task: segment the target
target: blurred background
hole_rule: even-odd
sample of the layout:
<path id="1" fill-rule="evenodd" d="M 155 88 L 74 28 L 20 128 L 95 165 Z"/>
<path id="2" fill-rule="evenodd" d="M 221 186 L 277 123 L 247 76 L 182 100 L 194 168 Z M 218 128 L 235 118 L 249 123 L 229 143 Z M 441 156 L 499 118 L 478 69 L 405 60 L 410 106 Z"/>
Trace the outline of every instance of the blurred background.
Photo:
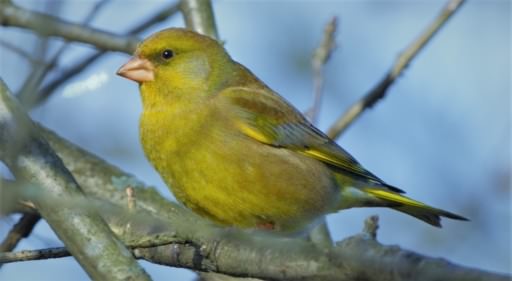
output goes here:
<path id="1" fill-rule="evenodd" d="M 512 274 L 511 257 L 511 112 L 511 2 L 506 0 L 468 1 L 418 56 L 388 92 L 388 96 L 354 123 L 338 141 L 366 167 L 387 182 L 406 190 L 411 197 L 471 218 L 470 222 L 443 220 L 444 229 L 438 229 L 397 212 L 383 209 L 354 209 L 327 216 L 333 239 L 340 240 L 360 231 L 366 217 L 373 214 L 380 215 L 379 242 L 393 244 L 434 257 L 442 257 L 459 264 Z M 338 16 L 337 49 L 326 66 L 324 94 L 318 126 L 324 131 L 353 103 L 363 96 L 384 75 L 398 55 L 437 15 L 446 1 L 369 0 L 365 1 L 218 1 L 213 4 L 220 36 L 232 57 L 246 66 L 270 86 L 304 112 L 312 103 L 312 75 L 310 57 L 322 38 L 324 26 L 332 16 Z M 33 118 L 63 136 L 158 188 L 163 195 L 174 200 L 163 182 L 145 159 L 138 140 L 138 120 L 141 104 L 136 84 L 115 75 L 115 71 L 129 58 L 125 54 L 111 53 L 84 71 L 55 92 L 49 100 L 31 112 Z M 95 27 L 120 34 L 160 9 L 170 1 L 112 0 L 105 4 L 91 23 Z M 72 258 L 9 264 L 0 268 L 0 280 L 88 280 L 87 275 Z M 96 4 L 94 0 L 55 1 L 19 0 L 14 2 L 23 7 L 53 14 L 73 22 L 80 22 Z M 0 75 L 14 92 L 18 91 L 31 71 L 30 62 L 0 44 Z M 0 27 L 0 39 L 36 56 L 41 44 L 37 36 L 24 29 Z M 16 250 L 62 246 L 45 221 L 41 221 L 31 236 L 20 244 Z M 193 280 L 195 274 L 187 270 L 170 268 L 141 262 L 155 280 Z M 90 46 L 76 43 L 66 50 L 50 78 L 58 76 L 60 70 L 70 67 L 83 56 L 95 52 Z M 184 25 L 181 15 L 177 15 L 145 32 L 143 37 L 166 27 Z M 5 235 L 18 217 L 0 219 L 0 238 Z M 50 58 L 64 41 L 52 38 L 45 57 Z"/>

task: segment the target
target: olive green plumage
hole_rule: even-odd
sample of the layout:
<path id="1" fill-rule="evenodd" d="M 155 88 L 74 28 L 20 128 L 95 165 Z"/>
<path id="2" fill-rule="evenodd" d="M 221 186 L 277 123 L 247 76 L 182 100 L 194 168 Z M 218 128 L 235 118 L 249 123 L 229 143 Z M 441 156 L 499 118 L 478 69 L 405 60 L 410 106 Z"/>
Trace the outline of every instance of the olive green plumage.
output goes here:
<path id="1" fill-rule="evenodd" d="M 139 82 L 143 103 L 143 111 L 140 122 L 140 136 L 146 155 L 172 190 L 177 199 L 196 212 L 222 224 L 247 228 L 270 228 L 286 232 L 304 231 L 318 218 L 344 208 L 371 206 L 390 207 L 440 227 L 440 216 L 461 220 L 465 218 L 424 204 L 401 195 L 403 191 L 387 184 L 364 168 L 349 154 L 306 120 L 302 114 L 244 67 L 231 59 L 222 46 L 212 39 L 184 29 L 173 28 L 161 31 L 145 40 L 137 49 L 134 60 L 145 62 L 143 67 L 120 70 L 121 75 Z"/>

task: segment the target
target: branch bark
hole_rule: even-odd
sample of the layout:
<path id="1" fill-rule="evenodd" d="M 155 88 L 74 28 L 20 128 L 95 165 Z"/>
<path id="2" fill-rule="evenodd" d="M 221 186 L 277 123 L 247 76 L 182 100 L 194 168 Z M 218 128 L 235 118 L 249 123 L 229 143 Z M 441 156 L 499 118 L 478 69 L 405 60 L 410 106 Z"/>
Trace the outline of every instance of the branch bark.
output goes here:
<path id="1" fill-rule="evenodd" d="M 427 257 L 410 251 L 404 250 L 397 246 L 385 246 L 372 239 L 366 232 L 348 238 L 336 244 L 336 246 L 327 250 L 322 250 L 302 241 L 281 239 L 269 240 L 253 240 L 237 239 L 215 241 L 205 244 L 174 244 L 152 248 L 140 249 L 134 251 L 136 257 L 160 264 L 191 268 L 203 271 L 213 271 L 241 277 L 255 277 L 267 280 L 370 280 L 388 281 L 412 280 L 425 281 L 440 280 L 465 281 L 502 281 L 509 280 L 507 276 L 460 266 L 442 259 Z"/>
<path id="2" fill-rule="evenodd" d="M 336 47 L 335 38 L 338 22 L 337 17 L 332 17 L 332 19 L 326 24 L 324 32 L 323 38 L 320 44 L 315 50 L 311 61 L 313 73 L 313 82 L 314 86 L 313 95 L 313 102 L 311 107 L 305 114 L 313 124 L 316 124 L 321 105 L 321 99 L 323 92 L 323 86 L 324 82 L 323 69 Z"/>
<path id="3" fill-rule="evenodd" d="M 135 257 L 155 263 L 205 272 L 216 272 L 238 277 L 261 278 L 267 280 L 369 280 L 389 281 L 412 280 L 426 281 L 439 280 L 468 281 L 508 281 L 508 276 L 456 265 L 443 259 L 426 257 L 410 251 L 404 250 L 397 246 L 383 246 L 375 240 L 377 225 L 375 216 L 368 218 L 362 233 L 347 238 L 328 249 L 319 248 L 303 240 L 283 238 L 228 230 L 210 231 L 208 236 L 191 234 L 186 238 L 180 238 L 177 234 L 162 233 L 129 242 Z M 66 248 L 52 248 L 34 251 L 25 251 L 14 253 L 0 254 L 0 262 L 11 262 L 15 261 L 64 257 L 68 255 Z"/>
<path id="4" fill-rule="evenodd" d="M 450 0 L 444 7 L 439 15 L 415 41 L 398 57 L 390 71 L 386 75 L 375 87 L 360 100 L 351 106 L 328 130 L 327 135 L 333 139 L 338 138 L 364 111 L 372 107 L 385 96 L 389 88 L 416 56 L 442 27 L 443 27 L 455 12 L 461 7 L 465 0 Z"/>
<path id="5" fill-rule="evenodd" d="M 181 0 L 181 10 L 185 20 L 186 27 L 197 32 L 211 37 L 218 40 L 219 39 L 213 12 L 212 5 L 210 0 Z"/>
<path id="6" fill-rule="evenodd" d="M 40 216 L 36 214 L 24 214 L 8 233 L 6 237 L 0 245 L 0 252 L 8 252 L 14 250 L 18 243 L 24 238 L 28 237 L 37 223 L 40 219 Z M 0 262 L 0 268 L 2 265 Z"/>
<path id="7" fill-rule="evenodd" d="M 91 278 L 98 280 L 118 280 L 132 278 L 143 280 L 149 280 L 148 276 L 118 240 L 98 213 L 88 210 L 77 209 L 51 204 L 43 200 L 34 200 L 33 203 L 42 216 L 52 228 Z M 36 186 L 45 193 L 61 197 L 72 196 L 76 197 L 83 196 L 76 181 L 45 141 L 38 137 L 28 116 L 24 114 L 1 79 L 0 81 L 0 158 L 6 163 L 17 179 L 24 179 Z"/>
<path id="8" fill-rule="evenodd" d="M 93 28 L 87 27 L 74 23 L 60 19 L 56 17 L 41 13 L 27 10 L 19 7 L 7 1 L 8 2 L 0 2 L 0 24 L 4 26 L 11 26 L 29 29 L 45 36 L 56 36 L 71 41 L 81 42 L 92 45 L 99 49 L 122 52 L 132 54 L 140 40 L 138 38 L 123 36 Z"/>

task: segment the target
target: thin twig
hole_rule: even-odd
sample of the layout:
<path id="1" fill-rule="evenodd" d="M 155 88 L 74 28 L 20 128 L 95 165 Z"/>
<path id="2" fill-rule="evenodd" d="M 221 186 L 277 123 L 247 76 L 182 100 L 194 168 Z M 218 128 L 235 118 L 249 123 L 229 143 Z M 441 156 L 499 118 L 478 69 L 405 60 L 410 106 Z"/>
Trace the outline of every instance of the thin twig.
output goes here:
<path id="1" fill-rule="evenodd" d="M 327 134 L 334 139 L 338 138 L 365 110 L 373 106 L 381 99 L 385 96 L 388 89 L 416 56 L 433 37 L 447 22 L 451 17 L 461 6 L 466 0 L 452 0 L 447 3 L 438 16 L 416 40 L 410 44 L 408 48 L 400 55 L 391 69 L 383 79 L 368 93 L 360 100 L 354 104 L 332 125 Z"/>
<path id="2" fill-rule="evenodd" d="M 34 95 L 42 82 L 44 78 L 53 66 L 49 63 L 42 64 L 32 65 L 30 73 L 26 76 L 24 82 L 23 80 L 22 86 L 17 95 L 20 100 L 22 105 L 24 104 L 24 99 L 28 100 L 30 96 Z M 37 36 L 36 52 L 36 58 L 40 60 L 45 60 L 47 53 L 49 45 L 49 38 L 44 36 Z"/>
<path id="3" fill-rule="evenodd" d="M 39 104 L 43 102 L 56 90 L 66 82 L 83 71 L 108 52 L 104 51 L 99 51 L 91 55 L 85 57 L 75 63 L 74 66 L 64 71 L 59 77 L 55 78 L 46 84 L 39 92 L 38 98 L 34 104 Z M 162 9 L 154 15 L 150 17 L 146 20 L 135 26 L 124 34 L 128 36 L 133 36 L 165 20 L 179 11 L 179 4 L 170 4 Z"/>
<path id="4" fill-rule="evenodd" d="M 83 21 L 83 25 L 89 25 L 94 19 L 101 11 L 110 1 L 111 0 L 101 0 L 95 3 L 95 4 L 86 16 Z"/>
<path id="5" fill-rule="evenodd" d="M 182 0 L 181 5 L 181 10 L 184 17 L 187 28 L 188 28 L 197 32 L 211 37 L 218 40 L 219 39 L 213 12 L 212 5 L 210 0 Z"/>
<path id="6" fill-rule="evenodd" d="M 0 45 L 8 50 L 9 50 L 18 55 L 24 59 L 28 60 L 30 64 L 35 65 L 41 64 L 45 64 L 45 61 L 43 60 L 38 59 L 32 56 L 29 52 L 22 49 L 7 41 L 1 40 L 0 41 Z"/>
<path id="7" fill-rule="evenodd" d="M 377 215 L 373 215 L 365 219 L 364 223 L 363 234 L 369 236 L 367 237 L 373 240 L 376 240 L 377 236 L 377 231 L 379 227 L 379 218 Z"/>
<path id="8" fill-rule="evenodd" d="M 313 103 L 311 108 L 306 112 L 306 116 L 310 119 L 313 124 L 316 124 L 320 110 L 321 104 L 321 100 L 323 92 L 323 82 L 324 84 L 323 70 L 324 66 L 327 62 L 331 56 L 336 47 L 335 38 L 337 27 L 337 17 L 333 17 L 325 26 L 323 39 L 320 44 L 316 49 L 312 57 L 313 82 L 314 84 L 313 99 Z"/>
<path id="9" fill-rule="evenodd" d="M 313 93 L 313 103 L 310 109 L 305 112 L 306 117 L 314 124 L 316 124 L 320 110 L 321 102 L 323 91 L 323 67 L 331 56 L 336 46 L 335 39 L 335 35 L 337 27 L 337 17 L 333 17 L 326 25 L 324 31 L 323 38 L 319 46 L 315 50 L 311 60 L 313 73 L 313 82 L 314 86 Z M 309 239 L 317 246 L 326 248 L 332 246 L 333 242 L 325 218 L 322 223 L 314 228 L 309 235 Z"/>
<path id="10" fill-rule="evenodd" d="M 135 209 L 136 205 L 135 189 L 133 187 L 129 186 L 125 188 L 125 190 L 127 197 L 128 209 L 133 211 Z"/>
<path id="11" fill-rule="evenodd" d="M 49 248 L 38 250 L 26 250 L 14 252 L 10 252 L 0 253 L 0 265 L 15 262 L 27 261 L 38 260 L 43 260 L 57 258 L 67 257 L 71 255 L 68 250 L 64 247 L 56 247 L 54 248 Z"/>
<path id="12" fill-rule="evenodd" d="M 28 237 L 32 231 L 34 227 L 40 219 L 40 216 L 35 214 L 24 214 L 19 220 L 12 228 L 9 232 L 6 237 L 0 245 L 0 252 L 8 252 L 13 250 L 22 239 Z M 0 267 L 2 265 L 0 262 Z"/>
<path id="13" fill-rule="evenodd" d="M 19 92 L 17 96 L 21 104 L 26 108 L 31 108 L 38 99 L 39 93 L 38 89 L 46 76 L 57 64 L 59 59 L 62 55 L 67 49 L 70 45 L 70 41 L 65 41 L 55 53 L 47 62 L 47 63 L 38 67 L 34 67 L 34 69 L 27 79 L 28 82 L 24 83 L 22 88 Z M 96 3 L 86 16 L 82 22 L 83 26 L 87 26 L 93 21 L 96 16 L 101 10 L 110 0 L 103 0 Z"/>
<path id="14" fill-rule="evenodd" d="M 50 248 L 33 250 L 25 250 L 14 252 L 0 252 L 0 264 L 27 261 L 53 259 L 71 256 L 71 254 L 66 247 L 54 247 Z M 186 240 L 177 238 L 174 234 L 166 232 L 151 235 L 137 236 L 133 239 L 124 241 L 127 247 L 131 249 L 158 247 L 174 243 L 182 244 L 187 242 Z M 150 221 L 152 218 L 148 218 Z"/>

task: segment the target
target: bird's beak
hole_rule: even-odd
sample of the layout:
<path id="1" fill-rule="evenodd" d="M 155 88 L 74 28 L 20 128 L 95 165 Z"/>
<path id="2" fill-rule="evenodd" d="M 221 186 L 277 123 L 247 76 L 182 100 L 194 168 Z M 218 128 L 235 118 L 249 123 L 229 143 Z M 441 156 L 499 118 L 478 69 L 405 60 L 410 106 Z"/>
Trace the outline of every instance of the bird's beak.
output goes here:
<path id="1" fill-rule="evenodd" d="M 149 60 L 134 56 L 117 71 L 117 75 L 121 76 L 139 83 L 150 81 L 154 81 L 154 66 Z"/>

